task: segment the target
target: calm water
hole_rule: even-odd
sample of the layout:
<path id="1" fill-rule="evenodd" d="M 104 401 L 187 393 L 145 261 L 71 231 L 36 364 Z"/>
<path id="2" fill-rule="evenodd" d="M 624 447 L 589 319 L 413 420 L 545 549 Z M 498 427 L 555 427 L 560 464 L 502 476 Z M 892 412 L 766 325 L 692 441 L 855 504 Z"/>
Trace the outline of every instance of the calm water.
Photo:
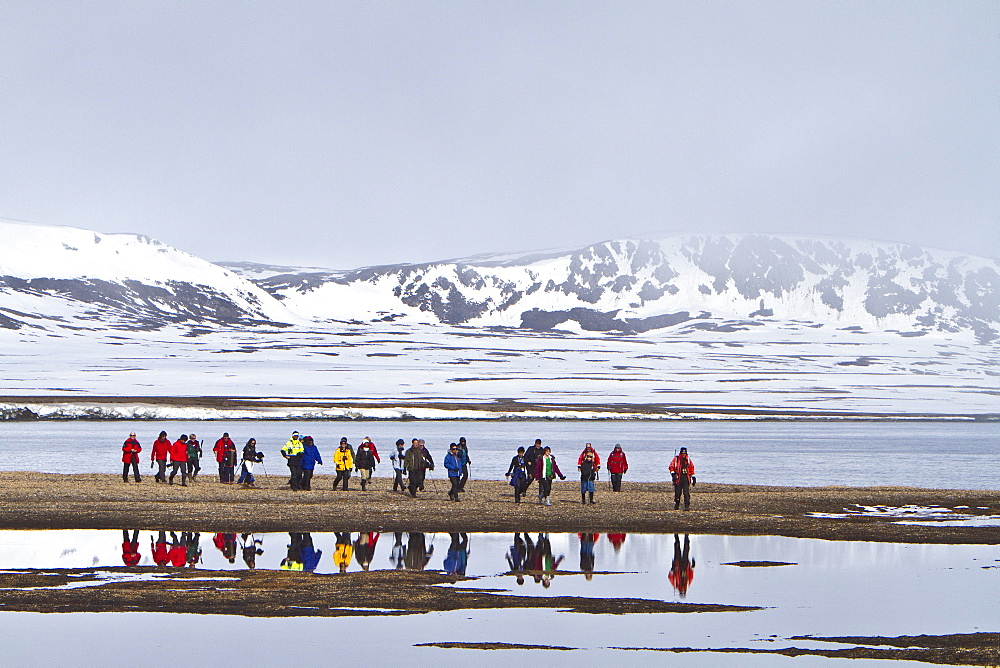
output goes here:
<path id="1" fill-rule="evenodd" d="M 469 442 L 473 478 L 501 479 L 518 445 L 529 446 L 536 437 L 552 447 L 559 461 L 571 470 L 584 443 L 592 442 L 603 459 L 620 442 L 629 457 L 628 481 L 660 481 L 668 479 L 667 466 L 676 449 L 686 445 L 695 463 L 699 479 L 707 482 L 813 486 L 830 485 L 896 485 L 938 488 L 994 489 L 1000 486 L 1000 423 L 902 423 L 648 422 L 283 422 L 273 421 L 199 422 L 69 422 L 0 423 L 0 470 L 31 470 L 60 473 L 121 473 L 120 446 L 132 429 L 136 431 L 147 459 L 151 443 L 162 428 L 173 438 L 194 431 L 209 448 L 227 430 L 239 447 L 252 436 L 266 455 L 269 472 L 285 472 L 278 450 L 294 429 L 313 435 L 321 452 L 329 456 L 342 435 L 355 445 L 367 434 L 375 441 L 384 460 L 375 476 L 392 476 L 387 457 L 396 439 L 423 438 L 439 463 L 449 443 L 464 435 Z M 434 475 L 444 475 L 440 466 Z"/>
<path id="2" fill-rule="evenodd" d="M 527 657 L 522 651 L 484 652 L 413 647 L 415 643 L 444 641 L 552 644 L 587 649 L 586 660 L 649 665 L 829 665 L 836 661 L 812 656 L 795 659 L 725 655 L 676 655 L 615 651 L 613 647 L 838 647 L 789 638 L 795 635 L 906 635 L 997 631 L 1000 614 L 1000 554 L 996 546 L 863 543 L 762 536 L 540 534 L 401 534 L 378 535 L 370 569 L 396 569 L 398 553 L 415 552 L 403 567 L 449 572 L 457 562 L 478 579 L 459 584 L 526 595 L 647 598 L 672 601 L 764 606 L 755 612 L 622 615 L 572 614 L 549 610 L 469 610 L 398 617 L 259 619 L 220 616 L 123 613 L 38 615 L 0 612 L 6 639 L 0 657 L 34 666 L 67 657 L 64 643 L 51 643 L 52 636 L 73 643 L 72 665 L 97 665 L 122 649 L 100 631 L 113 628 L 141 651 L 143 665 L 166 665 L 177 658 L 172 638 L 183 637 L 201 648 L 215 647 L 216 654 L 198 654 L 207 665 L 246 665 L 239 650 L 207 642 L 215 633 L 245 644 L 258 665 L 328 665 L 331 654 L 360 666 L 385 661 L 421 665 L 501 664 Z M 122 565 L 122 531 L 0 531 L 0 569 L 102 568 Z M 282 560 L 300 557 L 302 535 L 271 532 L 237 540 L 257 547 L 257 568 L 281 568 Z M 308 539 L 320 555 L 315 572 L 336 573 L 337 542 L 358 542 L 362 534 L 312 533 Z M 549 567 L 544 584 L 528 573 L 520 585 L 508 559 L 522 550 L 529 555 L 541 545 Z M 239 552 L 232 564 L 208 533 L 202 533 L 197 568 L 246 569 Z M 154 566 L 151 555 L 160 532 L 139 531 L 141 563 L 134 573 L 170 572 Z M 550 652 L 532 657 L 560 665 L 580 664 L 581 654 Z M 791 565 L 745 569 L 728 563 L 740 561 L 781 561 Z M 288 633 L 300 635 L 294 663 L 288 659 Z M 361 570 L 354 552 L 348 571 Z M 365 637 L 363 644 L 343 640 Z"/>

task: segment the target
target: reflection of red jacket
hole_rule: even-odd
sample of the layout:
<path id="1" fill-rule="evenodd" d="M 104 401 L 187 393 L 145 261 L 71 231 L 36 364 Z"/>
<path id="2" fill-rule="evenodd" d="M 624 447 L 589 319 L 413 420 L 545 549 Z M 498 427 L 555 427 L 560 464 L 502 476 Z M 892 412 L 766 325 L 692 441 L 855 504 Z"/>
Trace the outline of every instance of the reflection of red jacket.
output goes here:
<path id="1" fill-rule="evenodd" d="M 124 542 L 122 545 L 122 557 L 123 563 L 127 566 L 134 566 L 138 564 L 141 559 L 139 552 L 139 547 L 138 543 Z"/>
<path id="2" fill-rule="evenodd" d="M 152 445 L 151 454 L 151 461 L 158 461 L 167 459 L 168 452 L 171 446 L 169 440 L 165 438 L 161 439 L 158 438 Z"/>
<path id="3" fill-rule="evenodd" d="M 122 447 L 123 454 L 122 459 L 122 463 L 138 463 L 139 461 L 138 453 L 142 450 L 141 446 L 137 440 L 133 438 L 129 438 L 124 443 Z"/>
<path id="4" fill-rule="evenodd" d="M 626 456 L 623 450 L 617 450 L 610 453 L 607 459 L 607 466 L 609 473 L 616 474 L 623 474 L 627 472 L 628 464 Z"/>
<path id="5" fill-rule="evenodd" d="M 235 444 L 230 438 L 220 438 L 216 443 L 213 449 L 218 463 L 223 463 L 227 446 L 232 446 L 235 450 Z"/>
<path id="6" fill-rule="evenodd" d="M 608 533 L 607 537 L 614 547 L 616 551 L 620 549 L 626 538 L 627 534 L 621 533 Z"/>
<path id="7" fill-rule="evenodd" d="M 170 457 L 172 462 L 187 462 L 187 442 L 179 439 L 170 446 Z"/>
<path id="8" fill-rule="evenodd" d="M 186 558 L 187 553 L 185 545 L 181 544 L 171 546 L 169 553 L 169 558 L 173 567 L 184 567 L 187 561 Z"/>
<path id="9" fill-rule="evenodd" d="M 694 577 L 694 571 L 689 562 L 682 560 L 677 560 L 672 564 L 672 568 L 668 575 L 668 579 L 673 587 L 682 595 L 686 594 L 688 588 Z"/>
<path id="10" fill-rule="evenodd" d="M 152 553 L 152 557 L 157 566 L 164 566 L 168 564 L 169 560 L 167 545 L 165 542 L 156 542 L 151 551 Z"/>
<path id="11" fill-rule="evenodd" d="M 589 451 L 593 452 L 594 460 L 594 466 L 595 470 L 600 467 L 600 463 L 601 461 L 598 453 L 592 448 L 585 448 L 581 454 L 578 459 L 578 467 L 582 465 L 585 456 L 589 449 Z"/>
<path id="12" fill-rule="evenodd" d="M 676 455 L 672 460 L 669 466 L 669 472 L 672 474 L 678 474 L 678 476 L 685 476 L 689 477 L 695 475 L 695 468 L 693 462 L 690 458 L 686 457 L 682 459 L 680 455 Z"/>

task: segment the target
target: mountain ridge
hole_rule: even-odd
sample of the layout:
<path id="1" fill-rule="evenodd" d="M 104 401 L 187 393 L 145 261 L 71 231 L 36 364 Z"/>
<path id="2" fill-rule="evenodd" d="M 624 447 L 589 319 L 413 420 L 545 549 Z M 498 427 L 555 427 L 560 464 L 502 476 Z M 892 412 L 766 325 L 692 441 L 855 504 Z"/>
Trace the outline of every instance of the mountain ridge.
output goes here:
<path id="1" fill-rule="evenodd" d="M 207 327 L 255 327 L 331 322 L 406 322 L 460 326 L 597 332 L 624 335 L 678 327 L 687 332 L 717 328 L 727 331 L 791 322 L 897 331 L 906 336 L 971 331 L 981 344 L 1000 337 L 1000 265 L 996 260 L 914 245 L 807 236 L 798 237 L 748 234 L 675 236 L 657 240 L 635 238 L 606 241 L 567 251 L 556 250 L 480 255 L 457 260 L 381 265 L 344 270 L 237 262 L 211 263 L 142 235 L 104 234 L 88 230 L 0 221 L 0 233 L 7 240 L 0 250 L 0 328 L 39 327 L 45 321 L 61 326 L 154 329 L 171 324 Z"/>

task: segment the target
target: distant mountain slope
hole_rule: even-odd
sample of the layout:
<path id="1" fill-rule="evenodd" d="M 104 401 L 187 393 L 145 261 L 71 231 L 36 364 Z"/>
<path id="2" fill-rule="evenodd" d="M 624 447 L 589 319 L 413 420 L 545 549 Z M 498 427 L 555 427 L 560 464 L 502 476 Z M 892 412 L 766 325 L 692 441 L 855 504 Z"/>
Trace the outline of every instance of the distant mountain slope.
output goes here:
<path id="1" fill-rule="evenodd" d="M 316 322 L 401 322 L 632 334 L 669 328 L 676 333 L 703 331 L 733 332 L 763 326 L 862 328 L 918 336 L 933 332 L 973 332 L 981 343 L 1000 338 L 1000 266 L 997 261 L 908 245 L 827 239 L 746 235 L 674 237 L 662 240 L 625 240 L 602 242 L 579 250 L 472 258 L 419 264 L 370 267 L 346 271 L 234 262 L 226 269 L 142 236 L 0 221 L 0 328 L 46 327 L 46 322 L 65 328 L 155 329 L 172 324 L 237 328 Z"/>
<path id="2" fill-rule="evenodd" d="M 0 327 L 15 329 L 23 327 L 44 328 L 48 322 L 68 328 L 156 329 L 168 324 L 239 325 L 288 323 L 295 318 L 277 301 L 253 283 L 232 272 L 144 236 L 125 234 L 103 234 L 80 229 L 0 221 Z"/>
<path id="3" fill-rule="evenodd" d="M 997 261 L 908 245 L 813 238 L 792 238 L 754 235 L 676 237 L 660 241 L 640 240 L 608 241 L 570 252 L 364 268 L 348 272 L 318 271 L 277 273 L 256 282 L 294 311 L 308 318 L 338 320 L 409 320 L 481 326 L 499 325 L 541 330 L 570 327 L 591 331 L 632 333 L 682 325 L 693 329 L 747 327 L 766 319 L 896 330 L 912 336 L 932 331 L 972 330 L 983 343 L 997 338 L 1000 327 L 1000 266 Z"/>

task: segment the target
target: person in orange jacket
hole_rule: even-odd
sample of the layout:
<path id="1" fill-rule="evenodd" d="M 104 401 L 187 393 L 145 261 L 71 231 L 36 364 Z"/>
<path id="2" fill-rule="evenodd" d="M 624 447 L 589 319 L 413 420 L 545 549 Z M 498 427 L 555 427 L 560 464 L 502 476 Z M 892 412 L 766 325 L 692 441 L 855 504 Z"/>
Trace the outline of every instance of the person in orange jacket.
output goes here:
<path id="1" fill-rule="evenodd" d="M 161 431 L 158 437 L 152 446 L 151 453 L 151 468 L 156 464 L 158 468 L 154 477 L 157 483 L 166 483 L 166 467 L 168 455 L 171 445 L 169 440 L 165 431 Z"/>
<path id="2" fill-rule="evenodd" d="M 674 510 L 679 509 L 682 494 L 684 498 L 684 510 L 690 510 L 690 487 L 696 484 L 694 463 L 688 456 L 686 447 L 681 447 L 679 453 L 672 460 L 669 467 L 674 488 Z"/>
<path id="3" fill-rule="evenodd" d="M 172 468 L 169 478 L 169 484 L 173 484 L 174 479 L 179 469 L 182 477 L 181 486 L 187 486 L 186 482 L 188 473 L 187 463 L 188 459 L 187 452 L 187 435 L 184 434 L 170 446 L 170 456 Z"/>
<path id="4" fill-rule="evenodd" d="M 131 466 L 135 482 L 137 483 L 141 482 L 138 466 L 140 460 L 139 453 L 143 450 L 136 437 L 135 432 L 132 432 L 124 443 L 122 447 L 123 454 L 122 458 L 123 466 L 123 481 L 128 484 L 128 471 Z"/>

